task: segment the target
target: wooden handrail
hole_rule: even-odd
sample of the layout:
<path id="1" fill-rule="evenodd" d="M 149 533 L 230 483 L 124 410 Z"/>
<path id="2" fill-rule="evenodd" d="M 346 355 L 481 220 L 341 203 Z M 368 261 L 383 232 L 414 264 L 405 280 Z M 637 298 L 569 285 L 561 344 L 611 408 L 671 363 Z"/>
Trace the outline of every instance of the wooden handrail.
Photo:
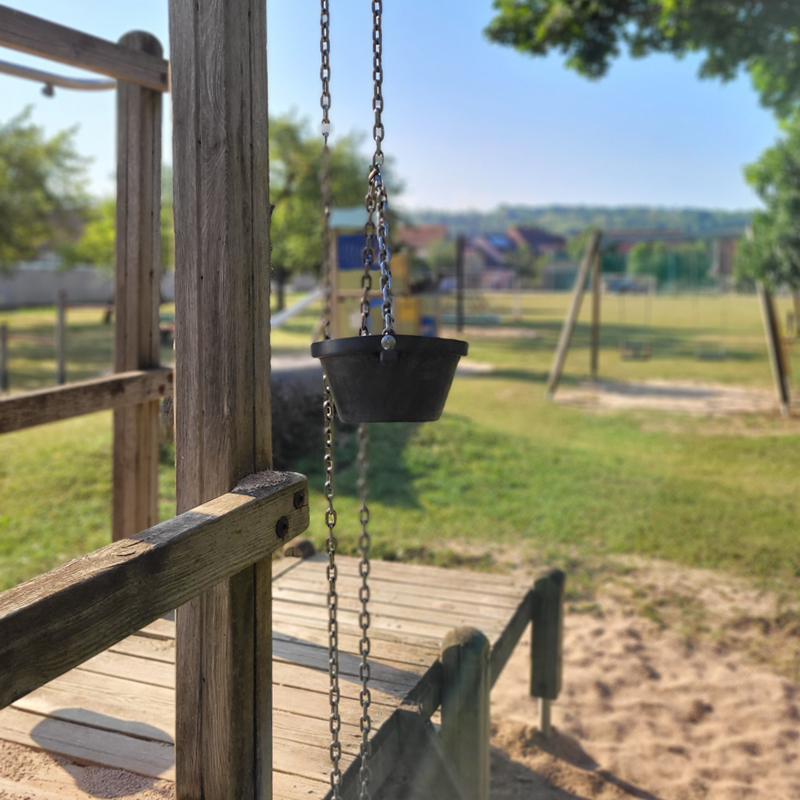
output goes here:
<path id="1" fill-rule="evenodd" d="M 235 490 L 132 537 L 111 544 L 0 594 L 0 709 L 78 665 L 213 586 L 267 557 L 308 527 L 309 517 L 307 478 L 297 473 L 261 472 L 243 481 Z"/>
<path id="2" fill-rule="evenodd" d="M 103 39 L 0 5 L 0 46 L 6 47 L 95 72 L 123 81 L 136 84 L 162 92 L 169 92 L 169 65 L 167 61 L 151 54 L 131 49 Z"/>
<path id="3" fill-rule="evenodd" d="M 158 369 L 122 372 L 110 376 L 16 395 L 0 400 L 0 434 L 109 409 L 142 403 L 173 395 L 173 371 L 167 367 Z"/>

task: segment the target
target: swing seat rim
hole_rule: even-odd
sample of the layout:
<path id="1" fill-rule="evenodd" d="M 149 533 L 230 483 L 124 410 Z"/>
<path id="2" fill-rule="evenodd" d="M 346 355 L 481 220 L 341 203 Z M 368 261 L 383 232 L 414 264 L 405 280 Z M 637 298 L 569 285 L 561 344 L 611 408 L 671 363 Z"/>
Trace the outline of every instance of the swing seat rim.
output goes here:
<path id="1" fill-rule="evenodd" d="M 440 355 L 466 356 L 468 352 L 468 343 L 463 340 L 392 333 L 397 345 L 391 351 L 421 354 Z M 378 353 L 383 351 L 382 334 L 328 339 L 312 343 L 311 348 L 311 355 L 319 359 L 358 353 Z"/>
<path id="2" fill-rule="evenodd" d="M 325 340 L 311 344 L 312 356 L 319 358 L 329 381 L 337 413 L 341 422 L 352 423 L 383 422 L 428 422 L 438 420 L 442 414 L 459 360 L 468 350 L 468 343 L 459 340 L 395 334 L 396 346 L 386 351 L 381 345 L 382 335 L 374 335 Z"/>

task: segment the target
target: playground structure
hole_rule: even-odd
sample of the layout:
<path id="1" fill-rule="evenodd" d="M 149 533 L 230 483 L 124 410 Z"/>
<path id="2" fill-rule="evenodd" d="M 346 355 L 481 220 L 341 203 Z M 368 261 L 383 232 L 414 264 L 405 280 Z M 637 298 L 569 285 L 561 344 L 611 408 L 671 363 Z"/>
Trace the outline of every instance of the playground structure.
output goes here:
<path id="1" fill-rule="evenodd" d="M 605 237 L 601 231 L 595 231 L 590 235 L 573 287 L 571 300 L 564 320 L 547 382 L 545 395 L 546 399 L 552 399 L 559 385 L 586 289 L 590 273 L 592 298 L 590 329 L 590 376 L 593 381 L 598 380 L 600 343 L 602 283 L 601 266 L 603 248 L 615 245 L 615 237 Z M 759 282 L 757 289 L 764 327 L 767 348 L 777 399 L 783 416 L 790 415 L 791 400 L 789 359 L 787 351 L 795 337 L 782 335 L 773 292 Z M 652 355 L 652 345 L 648 340 L 626 340 L 620 342 L 620 358 L 624 360 L 649 360 Z M 699 360 L 723 360 L 727 355 L 722 344 L 714 348 L 697 343 L 694 356 Z M 653 231 L 652 239 L 657 241 L 659 233 Z"/>
<path id="2" fill-rule="evenodd" d="M 273 572 L 272 555 L 308 526 L 309 500 L 305 476 L 271 471 L 268 176 L 265 7 L 255 0 L 171 0 L 169 65 L 156 38 L 141 32 L 128 33 L 116 44 L 0 6 L 0 44 L 96 72 L 117 80 L 118 135 L 115 375 L 0 400 L 0 433 L 103 410 L 114 409 L 113 543 L 0 595 L 0 737 L 86 762 L 174 780 L 180 800 L 232 800 L 325 797 L 328 792 L 327 637 L 323 566 L 287 560 Z M 465 576 L 428 568 L 376 564 L 373 588 L 374 701 L 380 709 L 369 766 L 376 791 L 403 757 L 418 760 L 422 749 L 430 758 L 418 775 L 418 796 L 489 800 L 489 691 L 529 622 L 533 622 L 531 694 L 540 699 L 542 729 L 548 732 L 550 703 L 560 692 L 564 575 L 555 569 L 530 587 L 492 576 Z M 178 517 L 158 524 L 158 401 L 173 393 L 173 373 L 159 365 L 159 231 L 162 95 L 172 90 L 176 265 L 176 350 L 175 389 Z M 353 797 L 361 764 L 353 743 L 359 708 L 349 684 L 358 660 L 353 610 L 342 608 L 342 797 Z M 344 587 L 355 570 L 354 560 L 340 559 Z M 442 709 L 442 735 L 435 734 L 429 720 L 436 708 Z M 177 608 L 175 623 L 162 618 Z"/>
<path id="3" fill-rule="evenodd" d="M 332 210 L 329 254 L 331 282 L 331 330 L 335 338 L 357 334 L 360 323 L 361 280 L 363 271 L 364 226 L 366 211 L 361 207 L 354 209 L 336 209 Z M 434 293 L 413 293 L 411 285 L 411 265 L 408 253 L 397 253 L 392 255 L 392 279 L 397 333 L 435 337 L 438 329 L 438 296 Z M 382 300 L 377 277 L 372 288 L 368 294 L 371 309 L 377 319 Z"/>

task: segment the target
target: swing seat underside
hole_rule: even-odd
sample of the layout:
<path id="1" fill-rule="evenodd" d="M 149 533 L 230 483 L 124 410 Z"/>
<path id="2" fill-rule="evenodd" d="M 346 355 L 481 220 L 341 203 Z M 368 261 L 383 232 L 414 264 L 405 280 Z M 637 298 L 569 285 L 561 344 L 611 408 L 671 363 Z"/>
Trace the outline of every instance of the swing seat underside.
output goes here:
<path id="1" fill-rule="evenodd" d="M 0 769 L 0 795 L 51 800 L 85 797 L 75 791 L 88 764 L 117 770 L 103 780 L 143 779 L 174 781 L 175 657 L 175 623 L 164 618 L 0 711 L 0 739 L 57 756 L 49 775 L 30 775 L 18 781 L 3 777 L 10 772 Z M 371 570 L 371 629 L 373 756 L 370 767 L 375 798 L 395 766 L 409 757 L 408 742 L 424 747 L 425 738 L 435 736 L 429 719 L 440 703 L 440 644 L 448 632 L 458 626 L 479 628 L 491 642 L 491 675 L 494 682 L 530 620 L 530 585 L 517 578 L 376 561 Z M 304 560 L 288 558 L 274 564 L 273 591 L 273 742 L 274 758 L 273 789 L 276 800 L 323 800 L 329 793 L 326 558 L 318 554 Z M 359 695 L 358 559 L 339 558 L 340 684 L 341 695 L 343 798 L 358 797 Z"/>

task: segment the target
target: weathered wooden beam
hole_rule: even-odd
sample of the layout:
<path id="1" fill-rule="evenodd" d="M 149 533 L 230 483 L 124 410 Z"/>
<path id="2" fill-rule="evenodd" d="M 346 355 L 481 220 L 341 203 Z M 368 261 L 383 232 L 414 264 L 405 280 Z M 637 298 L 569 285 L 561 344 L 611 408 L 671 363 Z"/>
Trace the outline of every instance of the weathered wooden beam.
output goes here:
<path id="1" fill-rule="evenodd" d="M 491 650 L 490 663 L 490 677 L 492 687 L 496 683 L 502 671 L 531 620 L 534 612 L 534 605 L 537 599 L 535 594 L 533 590 L 527 593 Z"/>
<path id="2" fill-rule="evenodd" d="M 173 391 L 173 371 L 167 367 L 144 371 L 138 370 L 121 373 L 106 377 L 16 395 L 0 400 L 0 434 L 92 413 L 151 401 L 171 395 Z"/>
<path id="3" fill-rule="evenodd" d="M 565 573 L 559 569 L 551 569 L 535 580 L 534 587 L 534 601 L 532 605 L 532 621 L 530 695 L 539 698 L 540 720 L 540 730 L 543 735 L 550 736 L 550 703 L 558 697 L 562 684 L 563 655 L 564 595 L 566 579 Z"/>
<path id="4" fill-rule="evenodd" d="M 441 737 L 444 749 L 458 776 L 462 792 L 466 800 L 490 800 L 490 645 L 485 635 L 473 628 L 461 627 L 449 632 L 442 643 L 442 672 Z"/>
<path id="5" fill-rule="evenodd" d="M 307 528 L 309 515 L 306 477 L 295 473 L 264 472 L 254 476 L 235 490 L 126 540 L 118 541 L 0 594 L 0 708 L 7 705 L 90 658 L 196 596 L 270 555 Z"/>
<path id="6" fill-rule="evenodd" d="M 170 46 L 173 89 L 173 149 L 176 285 L 176 450 L 178 511 L 183 510 L 226 491 L 244 475 L 268 468 L 272 462 L 269 348 L 269 177 L 267 119 L 266 10 L 263 0 L 170 0 Z M 176 793 L 179 800 L 267 800 L 272 796 L 271 560 L 265 559 L 177 610 Z"/>
<path id="7" fill-rule="evenodd" d="M 552 399 L 560 381 L 569 348 L 570 343 L 580 310 L 586 283 L 590 267 L 598 250 L 601 236 L 600 232 L 593 232 L 589 238 L 585 252 L 576 277 L 571 303 L 563 325 L 547 384 L 545 395 L 546 399 Z"/>
<path id="8" fill-rule="evenodd" d="M 160 92 L 128 82 L 119 81 L 117 91 L 117 170 L 114 367 L 116 372 L 157 367 L 160 360 L 159 312 L 161 275 L 161 231 L 160 224 L 161 188 L 162 96 Z M 144 404 L 119 408 L 114 414 L 112 539 L 116 541 L 153 526 L 158 522 L 158 457 L 159 401 L 155 400 Z M 160 42 L 149 33 L 134 31 L 126 34 L 119 41 L 120 47 L 160 57 L 163 51 Z"/>
<path id="9" fill-rule="evenodd" d="M 161 92 L 169 92 L 169 63 L 162 58 L 149 53 L 133 50 L 103 39 L 0 5 L 0 46 L 6 47 L 109 76 L 118 80 L 137 84 Z"/>

